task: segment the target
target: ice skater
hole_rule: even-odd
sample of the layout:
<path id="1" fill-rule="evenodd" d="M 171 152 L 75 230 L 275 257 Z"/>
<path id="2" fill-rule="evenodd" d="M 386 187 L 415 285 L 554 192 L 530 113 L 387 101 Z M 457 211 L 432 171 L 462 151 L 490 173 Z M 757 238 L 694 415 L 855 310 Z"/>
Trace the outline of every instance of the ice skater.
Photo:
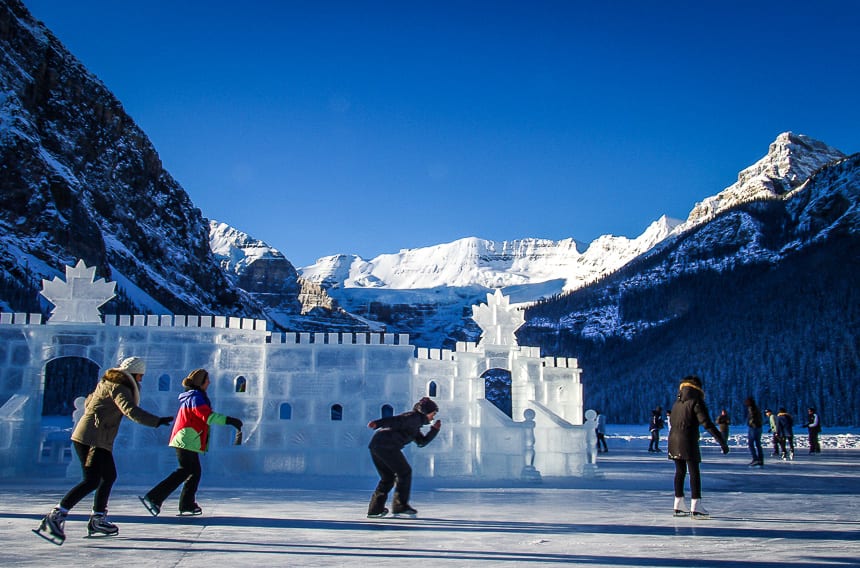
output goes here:
<path id="1" fill-rule="evenodd" d="M 423 397 L 414 406 L 412 410 L 395 416 L 379 418 L 368 423 L 369 428 L 376 430 L 369 444 L 371 458 L 381 478 L 370 500 L 367 517 L 384 517 L 389 511 L 385 506 L 389 490 L 395 488 L 392 504 L 392 514 L 413 516 L 418 513 L 409 503 L 411 489 L 412 469 L 401 450 L 413 440 L 419 448 L 425 446 L 435 438 L 441 427 L 441 420 L 436 420 L 425 435 L 420 428 L 432 422 L 438 411 L 438 405 L 428 397 Z"/>
<path id="2" fill-rule="evenodd" d="M 821 425 L 819 416 L 814 407 L 808 408 L 807 421 L 803 426 L 808 429 L 809 443 L 809 454 L 817 454 L 821 452 L 819 437 L 821 430 Z"/>
<path id="3" fill-rule="evenodd" d="M 699 446 L 699 430 L 700 426 L 710 433 L 719 444 L 724 455 L 729 452 L 729 447 L 712 421 L 705 403 L 702 382 L 698 376 L 690 375 L 681 380 L 677 397 L 671 411 L 672 426 L 669 432 L 668 443 L 668 458 L 674 461 L 675 468 L 674 485 L 674 517 L 691 516 L 696 519 L 709 519 L 709 512 L 701 505 L 701 481 L 700 470 L 701 454 Z M 691 496 L 691 506 L 688 510 L 685 503 L 684 484 L 688 472 Z"/>
<path id="4" fill-rule="evenodd" d="M 123 360 L 118 367 L 107 370 L 91 394 L 86 399 L 84 413 L 76 425 L 71 436 L 74 448 L 82 467 L 82 480 L 61 499 L 58 505 L 43 518 L 40 525 L 34 532 L 57 545 L 63 544 L 65 537 L 65 522 L 69 511 L 87 495 L 95 490 L 92 512 L 87 525 L 88 536 L 99 535 L 112 536 L 119 533 L 118 527 L 107 520 L 108 503 L 112 487 L 118 476 L 112 452 L 114 443 L 123 415 L 142 425 L 153 427 L 171 424 L 173 417 L 158 417 L 140 408 L 140 384 L 146 369 L 145 361 L 138 357 L 130 357 Z"/>
<path id="5" fill-rule="evenodd" d="M 783 406 L 778 411 L 776 422 L 777 426 L 777 435 L 781 449 L 781 456 L 783 460 L 794 460 L 795 452 L 793 429 L 793 418 Z"/>
<path id="6" fill-rule="evenodd" d="M 210 424 L 229 425 L 237 429 L 237 439 L 240 439 L 243 423 L 239 419 L 214 412 L 207 394 L 211 379 L 206 369 L 194 369 L 182 382 L 182 386 L 187 390 L 178 396 L 180 404 L 169 445 L 175 449 L 179 467 L 139 499 L 147 510 L 154 516 L 158 515 L 165 499 L 183 483 L 178 505 L 180 515 L 201 515 L 202 510 L 195 500 L 202 474 L 199 455 L 208 451 Z"/>
<path id="7" fill-rule="evenodd" d="M 597 439 L 597 452 L 608 452 L 608 447 L 605 438 L 605 432 L 606 420 L 604 415 L 597 411 L 597 425 L 595 430 Z"/>
<path id="8" fill-rule="evenodd" d="M 659 446 L 660 430 L 662 430 L 664 426 L 664 421 L 662 415 L 662 406 L 658 406 L 652 411 L 652 415 L 649 422 L 649 427 L 650 439 L 648 451 L 654 453 L 660 452 Z"/>
<path id="9" fill-rule="evenodd" d="M 744 405 L 747 409 L 748 439 L 748 445 L 752 459 L 748 466 L 753 467 L 763 467 L 764 463 L 763 456 L 763 451 L 761 442 L 762 428 L 762 415 L 757 405 L 752 397 L 747 397 L 744 402 Z"/>

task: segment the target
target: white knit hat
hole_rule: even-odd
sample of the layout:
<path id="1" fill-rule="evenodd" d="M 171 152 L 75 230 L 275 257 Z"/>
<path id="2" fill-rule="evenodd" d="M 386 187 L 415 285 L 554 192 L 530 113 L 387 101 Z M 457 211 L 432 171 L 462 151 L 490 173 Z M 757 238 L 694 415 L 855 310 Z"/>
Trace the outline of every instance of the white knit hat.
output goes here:
<path id="1" fill-rule="evenodd" d="M 130 357 L 123 360 L 120 364 L 118 368 L 132 375 L 137 374 L 144 374 L 146 370 L 146 364 L 143 358 L 137 357 Z"/>

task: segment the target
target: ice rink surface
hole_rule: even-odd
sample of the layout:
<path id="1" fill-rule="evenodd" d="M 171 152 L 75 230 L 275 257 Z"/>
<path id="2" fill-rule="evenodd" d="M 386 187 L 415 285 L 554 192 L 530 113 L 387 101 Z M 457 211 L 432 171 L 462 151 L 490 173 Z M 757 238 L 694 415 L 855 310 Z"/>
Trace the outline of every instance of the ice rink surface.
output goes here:
<path id="1" fill-rule="evenodd" d="M 205 475 L 197 498 L 205 513 L 199 517 L 175 517 L 176 495 L 166 502 L 161 517 L 151 518 L 136 498 L 148 488 L 135 476 L 121 472 L 110 503 L 109 518 L 121 528 L 118 537 L 85 538 L 90 498 L 73 509 L 66 526 L 67 541 L 57 547 L 30 532 L 75 480 L 0 480 L 0 566 L 122 566 L 137 567 L 288 566 L 547 566 L 571 563 L 586 566 L 712 566 L 717 567 L 860 566 L 860 449 L 826 447 L 821 455 L 811 456 L 801 447 L 794 462 L 767 460 L 764 469 L 748 469 L 749 453 L 736 443 L 725 457 L 715 447 L 703 446 L 703 501 L 713 517 L 704 521 L 672 517 L 672 463 L 662 454 L 649 454 L 645 440 L 615 438 L 610 428 L 610 453 L 600 455 L 598 475 L 586 479 L 545 480 L 542 484 L 451 482 L 415 478 L 412 505 L 420 511 L 417 519 L 366 519 L 366 506 L 376 480 L 339 478 L 250 480 L 242 487 L 207 486 Z"/>

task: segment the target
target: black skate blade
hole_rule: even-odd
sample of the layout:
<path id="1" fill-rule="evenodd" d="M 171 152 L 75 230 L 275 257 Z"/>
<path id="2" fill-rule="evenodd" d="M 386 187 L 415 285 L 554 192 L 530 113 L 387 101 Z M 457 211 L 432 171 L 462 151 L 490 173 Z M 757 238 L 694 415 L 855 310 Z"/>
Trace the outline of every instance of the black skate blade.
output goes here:
<path id="1" fill-rule="evenodd" d="M 49 531 L 38 529 L 32 529 L 32 532 L 51 543 L 59 546 L 64 543 L 65 538 L 54 534 Z"/>
<path id="2" fill-rule="evenodd" d="M 91 530 L 88 529 L 87 534 L 84 538 L 88 538 L 97 539 L 116 536 L 120 533 L 118 529 L 114 532 L 107 532 Z"/>
<path id="3" fill-rule="evenodd" d="M 157 509 L 148 502 L 144 497 L 138 496 L 138 498 L 144 507 L 152 516 L 156 517 L 160 514 L 160 509 Z"/>

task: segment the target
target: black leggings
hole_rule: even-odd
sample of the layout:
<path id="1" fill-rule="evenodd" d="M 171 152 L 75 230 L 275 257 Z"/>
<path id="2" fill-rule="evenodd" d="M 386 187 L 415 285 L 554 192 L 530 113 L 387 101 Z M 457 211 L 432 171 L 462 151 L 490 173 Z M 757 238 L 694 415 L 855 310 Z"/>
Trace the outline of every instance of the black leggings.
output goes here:
<path id="1" fill-rule="evenodd" d="M 701 499 L 701 482 L 699 462 L 698 461 L 674 459 L 675 467 L 674 487 L 675 497 L 684 497 L 684 484 L 686 475 L 689 469 L 691 499 Z"/>
<path id="2" fill-rule="evenodd" d="M 70 510 L 88 494 L 95 490 L 93 512 L 106 512 L 112 487 L 117 478 L 117 473 L 112 453 L 108 450 L 87 445 L 74 441 L 73 445 L 81 463 L 83 477 L 81 482 L 71 489 L 60 501 L 60 506 Z"/>

